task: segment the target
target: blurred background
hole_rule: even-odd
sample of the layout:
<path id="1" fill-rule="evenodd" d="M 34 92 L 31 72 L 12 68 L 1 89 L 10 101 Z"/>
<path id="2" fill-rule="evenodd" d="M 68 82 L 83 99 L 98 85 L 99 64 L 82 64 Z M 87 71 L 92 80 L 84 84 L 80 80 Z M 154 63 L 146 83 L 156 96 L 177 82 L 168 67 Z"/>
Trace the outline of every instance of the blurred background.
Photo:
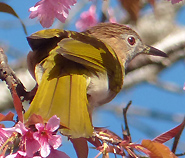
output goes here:
<path id="1" fill-rule="evenodd" d="M 112 102 L 95 110 L 93 120 L 94 126 L 102 127 L 106 127 L 122 137 L 122 132 L 121 127 L 124 123 L 122 110 L 131 99 L 132 104 L 128 111 L 128 123 L 131 133 L 132 141 L 139 143 L 144 139 L 152 139 L 164 132 L 167 131 L 181 123 L 185 114 L 185 92 L 183 88 L 185 81 L 185 4 L 183 1 L 179 3 L 172 5 L 170 1 L 164 0 L 109 0 L 105 1 L 101 0 L 94 1 L 82 0 L 78 0 L 75 6 L 73 6 L 69 12 L 69 16 L 64 24 L 56 20 L 51 28 L 57 28 L 77 31 L 81 28 L 76 28 L 75 24 L 80 18 L 81 13 L 88 10 L 92 5 L 96 6 L 96 14 L 98 22 L 105 22 L 112 21 L 126 24 L 134 28 L 142 38 L 145 43 L 153 46 L 167 53 L 169 57 L 167 59 L 142 55 L 137 56 L 130 64 L 127 71 L 124 88 Z M 43 29 L 37 19 L 29 19 L 29 8 L 35 5 L 38 0 L 0 0 L 0 2 L 5 2 L 11 6 L 23 22 L 29 35 L 26 35 L 19 20 L 10 14 L 0 12 L 0 45 L 4 50 L 8 57 L 9 63 L 28 90 L 30 90 L 34 87 L 35 83 L 31 76 L 27 70 L 26 61 L 26 56 L 30 49 L 26 37 L 39 30 Z M 10 110 L 14 112 L 11 96 L 5 83 L 0 81 L 0 112 L 6 113 Z M 75 152 L 70 142 L 63 136 L 63 145 L 60 149 L 65 152 L 71 157 L 75 157 Z M 178 145 L 178 149 L 176 153 L 185 153 L 185 132 L 183 132 Z M 95 157 L 99 152 L 94 149 L 90 149 L 89 153 L 89 157 Z M 171 149 L 173 141 L 169 141 L 165 144 Z M 24 103 L 26 109 L 29 103 Z M 9 123 L 4 124 L 9 126 Z"/>

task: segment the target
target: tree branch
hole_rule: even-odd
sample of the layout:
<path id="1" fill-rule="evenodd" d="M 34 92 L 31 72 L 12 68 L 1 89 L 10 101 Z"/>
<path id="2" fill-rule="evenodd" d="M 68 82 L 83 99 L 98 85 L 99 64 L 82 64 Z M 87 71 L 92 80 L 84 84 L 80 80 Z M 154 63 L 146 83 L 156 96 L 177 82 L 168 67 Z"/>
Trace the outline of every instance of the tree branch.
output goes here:
<path id="1" fill-rule="evenodd" d="M 29 100 L 30 93 L 26 91 L 26 90 L 24 86 L 17 76 L 15 74 L 13 70 L 9 67 L 7 58 L 2 48 L 0 48 L 0 79 L 3 81 L 5 81 L 11 93 L 12 93 L 12 85 L 15 89 L 16 87 L 16 91 L 19 97 L 23 97 Z M 8 108 L 13 107 L 12 99 L 9 98 L 11 98 L 10 95 L 6 94 L 2 95 L 4 96 L 1 95 L 0 104 L 0 109 L 4 109 Z M 8 91 L 4 91 L 4 92 L 2 90 L 5 90 L 5 87 L 3 83 L 0 84 L 1 89 L 1 92 L 6 93 L 10 93 Z M 9 106 L 5 107 L 8 103 Z M 4 102 L 7 101 L 9 102 Z M 4 103 L 6 104 L 1 104 Z M 11 99 L 11 103 L 10 101 Z"/>

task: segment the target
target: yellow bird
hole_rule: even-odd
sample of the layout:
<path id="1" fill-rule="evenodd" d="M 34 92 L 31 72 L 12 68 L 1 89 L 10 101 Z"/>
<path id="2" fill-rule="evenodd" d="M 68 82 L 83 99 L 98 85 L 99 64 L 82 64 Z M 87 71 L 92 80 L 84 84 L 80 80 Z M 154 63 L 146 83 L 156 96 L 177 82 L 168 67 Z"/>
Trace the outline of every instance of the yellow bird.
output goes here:
<path id="1" fill-rule="evenodd" d="M 123 86 L 123 82 L 125 74 L 125 68 L 128 64 L 130 60 L 140 53 L 143 53 L 167 57 L 166 54 L 152 47 L 145 45 L 137 33 L 129 27 L 120 24 L 112 23 L 102 23 L 92 27 L 85 31 L 80 33 L 72 31 L 68 31 L 57 29 L 42 30 L 33 34 L 27 38 L 32 51 L 28 54 L 27 60 L 29 71 L 36 80 L 38 84 L 38 89 L 34 98 L 28 110 L 24 115 L 26 121 L 32 114 L 41 115 L 44 119 L 46 121 L 55 114 L 59 117 L 62 124 L 68 127 L 68 129 L 62 129 L 61 133 L 72 138 L 87 137 L 85 138 L 91 137 L 93 132 L 92 118 L 92 112 L 95 107 L 109 102 L 119 93 Z"/>

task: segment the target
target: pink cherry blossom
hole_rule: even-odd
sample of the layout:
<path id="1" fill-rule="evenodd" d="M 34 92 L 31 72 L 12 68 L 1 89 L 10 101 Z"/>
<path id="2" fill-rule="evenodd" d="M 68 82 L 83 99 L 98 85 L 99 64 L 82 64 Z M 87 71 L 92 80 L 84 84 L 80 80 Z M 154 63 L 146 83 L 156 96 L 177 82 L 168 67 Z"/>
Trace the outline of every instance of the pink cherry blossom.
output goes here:
<path id="1" fill-rule="evenodd" d="M 52 147 L 51 150 L 50 155 L 46 158 L 70 158 L 67 154 L 61 151 L 53 149 Z"/>
<path id="2" fill-rule="evenodd" d="M 116 23 L 117 22 L 115 17 L 114 14 L 114 10 L 111 8 L 109 8 L 108 11 L 109 18 L 109 22 L 114 23 Z"/>
<path id="3" fill-rule="evenodd" d="M 16 153 L 8 155 L 8 156 L 5 157 L 7 158 L 24 158 L 22 157 L 26 158 L 26 153 L 21 151 L 17 151 Z"/>
<path id="4" fill-rule="evenodd" d="M 88 28 L 88 27 L 96 25 L 98 22 L 96 12 L 96 7 L 95 5 L 91 5 L 91 6 L 88 11 L 83 12 L 80 16 L 80 18 L 76 23 L 76 28 L 80 30 L 81 31 L 82 31 Z"/>
<path id="5" fill-rule="evenodd" d="M 43 158 L 39 156 L 35 156 L 29 157 L 27 156 L 26 152 L 21 151 L 17 151 L 16 153 L 8 155 L 8 156 L 5 157 L 8 158 Z"/>
<path id="6" fill-rule="evenodd" d="M 15 131 L 22 135 L 25 135 L 28 130 L 22 122 L 18 122 L 15 126 Z"/>
<path id="7" fill-rule="evenodd" d="M 185 83 L 183 89 L 184 91 L 185 89 Z"/>
<path id="8" fill-rule="evenodd" d="M 0 128 L 0 146 L 4 144 L 6 141 L 12 134 L 15 130 L 13 129 L 15 128 Z"/>
<path id="9" fill-rule="evenodd" d="M 34 139 L 38 141 L 39 142 L 41 147 L 40 150 L 40 154 L 42 157 L 46 157 L 50 154 L 51 148 L 52 146 L 55 150 L 56 149 L 61 145 L 62 140 L 60 135 L 55 135 L 55 131 L 59 128 L 60 123 L 60 119 L 55 115 L 49 119 L 47 124 L 45 125 L 41 123 L 39 123 L 35 124 L 35 126 L 38 131 L 33 134 Z"/>
<path id="10" fill-rule="evenodd" d="M 30 129 L 28 130 L 24 125 L 22 122 L 18 122 L 15 127 L 15 131 L 21 134 L 22 136 L 21 140 L 22 140 L 21 142 L 22 146 L 21 146 L 23 151 L 26 151 L 26 156 L 31 157 L 33 157 L 33 154 L 39 150 L 40 149 L 40 145 L 38 141 L 33 138 L 33 133 Z"/>
<path id="11" fill-rule="evenodd" d="M 171 1 L 172 4 L 178 3 L 183 0 L 169 0 L 167 1 Z"/>
<path id="12" fill-rule="evenodd" d="M 69 9 L 71 9 L 70 5 L 71 6 L 74 5 L 76 2 L 76 0 L 42 0 L 38 2 L 34 6 L 29 9 L 30 12 L 31 10 L 30 18 L 32 19 L 36 17 L 38 17 L 38 18 L 40 22 L 43 27 L 50 27 L 53 23 L 55 18 L 56 18 L 62 22 L 66 22 L 65 21 L 69 13 Z"/>

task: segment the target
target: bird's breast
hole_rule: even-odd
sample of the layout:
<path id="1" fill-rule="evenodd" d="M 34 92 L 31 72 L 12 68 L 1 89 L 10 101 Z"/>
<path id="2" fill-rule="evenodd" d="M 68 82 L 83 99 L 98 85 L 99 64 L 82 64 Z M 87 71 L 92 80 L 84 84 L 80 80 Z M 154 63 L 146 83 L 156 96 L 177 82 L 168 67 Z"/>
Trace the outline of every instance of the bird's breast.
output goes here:
<path id="1" fill-rule="evenodd" d="M 116 94 L 114 93 L 116 92 L 111 91 L 109 87 L 109 82 L 108 77 L 106 73 L 99 73 L 96 75 L 93 74 L 91 77 L 87 78 L 87 94 L 89 103 L 92 108 L 96 106 L 99 106 L 108 102 L 114 98 Z"/>

